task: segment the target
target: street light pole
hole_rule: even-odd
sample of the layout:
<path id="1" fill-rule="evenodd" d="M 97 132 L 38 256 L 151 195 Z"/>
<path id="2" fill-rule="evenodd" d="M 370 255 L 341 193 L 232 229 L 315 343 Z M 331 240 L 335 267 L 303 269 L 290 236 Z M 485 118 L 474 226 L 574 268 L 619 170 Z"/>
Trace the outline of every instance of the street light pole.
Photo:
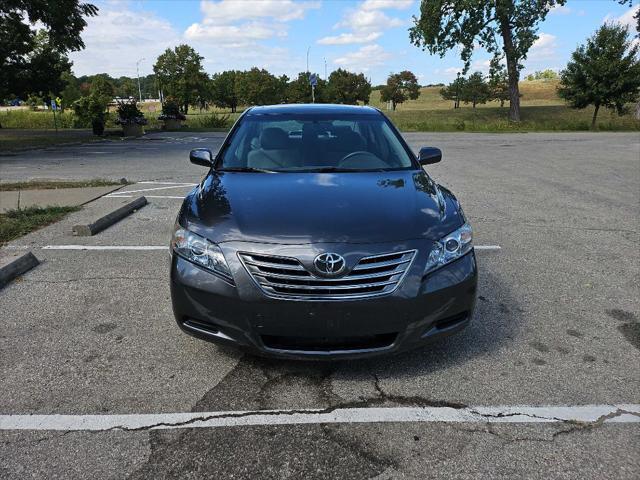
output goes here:
<path id="1" fill-rule="evenodd" d="M 140 58 L 136 63 L 137 80 L 138 84 L 139 96 L 139 102 L 142 102 L 141 87 L 139 73 L 139 63 L 145 60 L 145 58 Z"/>

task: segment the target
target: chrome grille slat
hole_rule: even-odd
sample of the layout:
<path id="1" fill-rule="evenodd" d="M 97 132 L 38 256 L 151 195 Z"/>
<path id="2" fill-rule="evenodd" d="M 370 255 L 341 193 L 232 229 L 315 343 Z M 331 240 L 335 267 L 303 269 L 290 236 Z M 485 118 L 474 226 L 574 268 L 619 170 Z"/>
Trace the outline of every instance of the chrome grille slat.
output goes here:
<path id="1" fill-rule="evenodd" d="M 361 258 L 351 270 L 340 276 L 329 278 L 317 275 L 315 271 L 309 271 L 297 258 L 274 256 L 265 254 L 239 252 L 238 255 L 250 276 L 267 296 L 286 299 L 323 300 L 364 298 L 390 294 L 399 286 L 407 272 L 416 254 L 415 250 L 399 252 L 393 252 Z"/>
<path id="2" fill-rule="evenodd" d="M 395 281 L 388 281 L 384 282 L 372 283 L 367 284 L 347 285 L 326 285 L 318 286 L 281 284 L 271 282 L 267 285 L 276 289 L 287 289 L 287 288 L 299 290 L 348 290 L 378 287 L 381 287 L 397 283 Z"/>
<path id="3" fill-rule="evenodd" d="M 251 265 L 259 267 L 264 267 L 281 269 L 286 270 L 298 270 L 302 271 L 305 270 L 303 266 L 299 264 L 298 265 L 294 265 L 278 263 L 271 263 L 253 260 L 245 260 L 246 265 Z"/>
<path id="4" fill-rule="evenodd" d="M 398 275 L 404 274 L 404 270 L 399 270 L 395 269 L 393 270 L 369 274 L 356 274 L 341 278 L 326 278 L 318 279 L 314 277 L 308 276 L 290 275 L 274 273 L 264 273 L 252 270 L 253 276 L 264 277 L 271 277 L 284 280 L 294 280 L 298 281 L 311 280 L 320 280 L 329 283 L 333 283 L 348 280 L 365 280 Z"/>
<path id="5" fill-rule="evenodd" d="M 411 261 L 411 258 L 403 260 L 395 260 L 382 262 L 378 263 L 374 263 L 360 264 L 355 266 L 353 270 L 358 271 L 370 269 L 379 268 L 390 266 L 395 266 L 403 264 Z"/>

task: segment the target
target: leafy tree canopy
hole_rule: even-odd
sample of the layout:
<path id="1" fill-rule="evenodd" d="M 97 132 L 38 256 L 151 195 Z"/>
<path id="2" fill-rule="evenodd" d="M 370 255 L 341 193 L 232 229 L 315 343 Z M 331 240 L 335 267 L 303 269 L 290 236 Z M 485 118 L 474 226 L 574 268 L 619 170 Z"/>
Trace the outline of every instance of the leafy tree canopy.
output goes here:
<path id="1" fill-rule="evenodd" d="M 390 75 L 387 80 L 387 84 L 381 89 L 381 100 L 385 102 L 392 102 L 392 107 L 394 111 L 397 104 L 403 103 L 409 99 L 416 100 L 420 94 L 420 88 L 416 76 L 411 72 L 406 70 L 399 73 Z"/>
<path id="2" fill-rule="evenodd" d="M 621 115 L 625 113 L 627 104 L 638 100 L 640 85 L 640 61 L 638 60 L 639 44 L 630 40 L 628 29 L 618 24 L 605 24 L 591 37 L 573 53 L 567 67 L 561 72 L 558 93 L 572 108 L 583 109 L 590 105 L 595 106 L 592 122 L 592 128 L 596 127 L 596 119 L 600 106 L 614 109 Z"/>
<path id="3" fill-rule="evenodd" d="M 0 98 L 4 98 L 11 93 L 16 93 L 14 89 L 19 76 L 28 68 L 28 57 L 38 43 L 37 32 L 33 26 L 38 22 L 46 32 L 50 48 L 61 55 L 84 48 L 84 44 L 80 35 L 86 24 L 85 17 L 97 15 L 98 9 L 95 5 L 88 3 L 81 3 L 77 0 L 1 0 L 0 5 Z"/>
<path id="4" fill-rule="evenodd" d="M 243 73 L 236 70 L 230 70 L 219 73 L 212 76 L 209 88 L 209 96 L 215 106 L 222 108 L 230 108 L 232 112 L 236 112 L 239 101 L 239 80 Z"/>
<path id="5" fill-rule="evenodd" d="M 202 66 L 203 57 L 198 54 L 193 48 L 185 44 L 176 46 L 173 50 L 169 49 L 159 56 L 153 68 L 161 88 L 166 96 L 173 96 L 179 101 L 185 114 L 187 113 L 189 105 L 194 103 L 197 98 L 206 96 L 207 85 L 209 80 Z"/>
<path id="6" fill-rule="evenodd" d="M 264 69 L 259 69 L 255 67 L 250 70 L 243 73 L 240 78 L 239 83 L 239 95 L 242 102 L 247 105 L 263 105 L 280 103 L 283 102 L 287 80 L 286 76 L 278 78 Z"/>
<path id="7" fill-rule="evenodd" d="M 435 54 L 443 56 L 450 50 L 459 48 L 465 73 L 470 66 L 473 51 L 476 44 L 493 54 L 495 58 L 506 58 L 510 97 L 510 118 L 514 121 L 520 121 L 519 80 L 519 73 L 529 50 L 537 38 L 538 24 L 544 20 L 550 9 L 557 5 L 565 5 L 565 0 L 421 0 L 420 18 L 414 17 L 414 25 L 410 30 L 410 39 L 413 44 Z"/>
<path id="8" fill-rule="evenodd" d="M 328 101 L 335 103 L 348 104 L 356 104 L 360 101 L 368 105 L 371 89 L 371 84 L 362 73 L 356 74 L 340 68 L 330 73 L 328 81 Z"/>

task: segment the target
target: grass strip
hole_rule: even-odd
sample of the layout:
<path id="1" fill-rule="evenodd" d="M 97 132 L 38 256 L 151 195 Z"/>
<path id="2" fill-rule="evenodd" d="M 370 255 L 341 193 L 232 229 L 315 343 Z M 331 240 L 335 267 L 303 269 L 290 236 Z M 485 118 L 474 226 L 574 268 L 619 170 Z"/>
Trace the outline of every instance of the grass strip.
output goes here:
<path id="1" fill-rule="evenodd" d="M 92 179 L 94 180 L 80 181 L 40 181 L 36 180 L 32 181 L 22 182 L 0 183 L 0 191 L 36 190 L 58 189 L 67 188 L 78 188 L 97 187 L 123 185 L 129 184 L 126 182 L 109 180 L 105 179 Z"/>
<path id="2" fill-rule="evenodd" d="M 40 228 L 56 222 L 60 220 L 69 213 L 81 210 L 79 206 L 64 207 L 56 206 L 42 208 L 40 207 L 33 207 L 17 210 L 10 210 L 4 213 L 0 214 L 0 245 L 15 239 Z"/>

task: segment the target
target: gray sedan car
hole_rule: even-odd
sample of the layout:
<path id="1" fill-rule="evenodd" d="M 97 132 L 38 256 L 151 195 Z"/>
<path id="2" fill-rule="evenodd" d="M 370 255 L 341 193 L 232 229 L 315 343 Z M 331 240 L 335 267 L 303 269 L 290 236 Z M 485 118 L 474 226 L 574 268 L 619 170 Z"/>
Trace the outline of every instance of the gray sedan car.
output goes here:
<path id="1" fill-rule="evenodd" d="M 440 149 L 425 146 L 416 157 L 390 121 L 376 108 L 340 105 L 281 105 L 250 108 L 238 119 L 215 158 L 206 148 L 191 151 L 191 161 L 210 169 L 200 184 L 187 196 L 178 215 L 172 240 L 171 290 L 174 313 L 180 329 L 199 338 L 244 348 L 256 353 L 285 358 L 348 358 L 392 353 L 419 346 L 462 329 L 471 320 L 476 300 L 477 272 L 471 228 L 455 196 L 428 176 L 422 166 L 440 161 Z"/>

